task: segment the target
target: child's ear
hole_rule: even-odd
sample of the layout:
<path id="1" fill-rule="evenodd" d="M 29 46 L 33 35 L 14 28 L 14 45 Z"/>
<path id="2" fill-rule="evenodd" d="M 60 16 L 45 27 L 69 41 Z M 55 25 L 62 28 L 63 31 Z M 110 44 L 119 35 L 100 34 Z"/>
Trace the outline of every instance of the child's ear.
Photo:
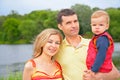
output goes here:
<path id="1" fill-rule="evenodd" d="M 106 30 L 110 29 L 109 28 L 109 24 L 106 25 Z"/>

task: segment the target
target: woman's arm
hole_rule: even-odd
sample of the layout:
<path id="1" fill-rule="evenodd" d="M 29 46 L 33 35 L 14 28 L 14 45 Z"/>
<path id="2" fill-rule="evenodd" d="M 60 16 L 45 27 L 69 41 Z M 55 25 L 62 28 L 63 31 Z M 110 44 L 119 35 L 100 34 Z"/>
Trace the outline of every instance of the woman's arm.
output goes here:
<path id="1" fill-rule="evenodd" d="M 23 73 L 23 80 L 31 80 L 31 76 L 33 69 L 33 68 L 30 62 L 27 62 L 25 65 Z"/>

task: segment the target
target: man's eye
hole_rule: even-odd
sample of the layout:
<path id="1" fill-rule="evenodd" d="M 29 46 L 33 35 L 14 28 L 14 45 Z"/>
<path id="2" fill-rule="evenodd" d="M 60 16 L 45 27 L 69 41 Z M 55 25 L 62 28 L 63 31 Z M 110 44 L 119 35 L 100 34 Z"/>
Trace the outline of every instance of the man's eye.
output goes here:
<path id="1" fill-rule="evenodd" d="M 75 23 L 79 21 L 77 20 L 74 21 Z"/>
<path id="2" fill-rule="evenodd" d="M 59 42 L 54 43 L 60 45 L 60 42 Z"/>
<path id="3" fill-rule="evenodd" d="M 71 24 L 71 22 L 67 22 L 66 24 Z"/>

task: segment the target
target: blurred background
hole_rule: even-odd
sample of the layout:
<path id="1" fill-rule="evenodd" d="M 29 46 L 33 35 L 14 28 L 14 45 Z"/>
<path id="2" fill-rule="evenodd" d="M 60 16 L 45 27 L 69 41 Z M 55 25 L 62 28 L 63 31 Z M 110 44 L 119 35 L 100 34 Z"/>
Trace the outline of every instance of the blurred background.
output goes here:
<path id="1" fill-rule="evenodd" d="M 74 10 L 78 15 L 80 26 L 80 30 L 79 34 L 86 38 L 91 38 L 92 36 L 91 30 L 90 27 L 90 17 L 93 12 L 100 9 L 107 11 L 110 16 L 110 27 L 108 31 L 110 33 L 114 40 L 115 44 L 115 50 L 113 56 L 113 61 L 116 67 L 120 70 L 120 35 L 119 37 L 120 31 L 120 0 L 73 0 L 58 0 L 60 1 L 54 0 L 43 0 L 45 1 L 37 0 L 0 0 L 0 80 L 22 80 L 22 73 L 24 66 L 25 62 L 30 59 L 33 53 L 33 47 L 32 43 L 36 35 L 44 29 L 47 28 L 56 28 L 57 30 L 56 14 L 57 16 L 58 11 L 64 8 L 70 8 Z"/>

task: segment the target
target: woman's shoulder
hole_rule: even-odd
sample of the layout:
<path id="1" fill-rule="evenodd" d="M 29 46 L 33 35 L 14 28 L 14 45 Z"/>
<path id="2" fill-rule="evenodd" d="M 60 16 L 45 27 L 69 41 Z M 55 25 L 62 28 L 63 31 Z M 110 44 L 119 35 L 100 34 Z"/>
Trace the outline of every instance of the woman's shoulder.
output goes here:
<path id="1" fill-rule="evenodd" d="M 35 61 L 32 59 L 28 60 L 25 64 L 25 68 L 30 70 L 34 68 L 36 65 L 35 66 Z"/>
<path id="2" fill-rule="evenodd" d="M 60 69 L 62 69 L 61 65 L 60 64 L 56 59 L 55 62 L 56 66 Z"/>

